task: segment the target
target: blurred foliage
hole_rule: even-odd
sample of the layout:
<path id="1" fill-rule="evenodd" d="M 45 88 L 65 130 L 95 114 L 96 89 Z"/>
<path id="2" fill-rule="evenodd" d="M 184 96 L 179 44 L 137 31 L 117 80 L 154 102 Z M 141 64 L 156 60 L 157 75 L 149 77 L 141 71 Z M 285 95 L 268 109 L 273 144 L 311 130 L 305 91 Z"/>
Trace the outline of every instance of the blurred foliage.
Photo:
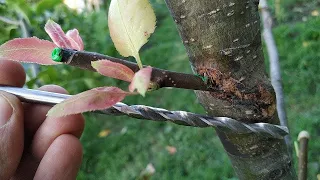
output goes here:
<path id="1" fill-rule="evenodd" d="M 297 21 L 306 21 L 313 18 L 314 14 L 312 12 L 315 10 L 319 11 L 320 9 L 320 1 L 314 0 L 268 0 L 268 3 L 271 10 L 277 20 L 276 23 L 282 24 L 285 23 L 294 23 Z"/>
<path id="2" fill-rule="evenodd" d="M 86 114 L 86 127 L 81 140 L 84 147 L 84 160 L 77 179 L 136 179 L 149 163 L 153 164 L 156 171 L 152 179 L 236 179 L 230 162 L 220 142 L 211 128 L 202 129 L 180 126 L 167 123 L 160 123 L 145 121 L 124 117 L 114 117 L 90 114 Z M 309 156 L 310 179 L 315 179 L 316 174 L 320 173 L 320 155 L 319 151 L 320 123 L 319 93 L 320 89 L 320 29 L 320 19 L 313 12 L 319 10 L 319 2 L 315 0 L 308 1 L 298 0 L 278 0 L 269 2 L 272 12 L 276 14 L 276 18 L 274 32 L 279 50 L 288 115 L 292 138 L 296 139 L 299 132 L 304 129 L 311 133 L 311 137 Z M 101 10 L 92 12 L 86 11 L 79 14 L 75 11 L 69 9 L 59 0 L 28 1 L 20 0 L 11 0 L 0 4 L 0 15 L 17 21 L 22 18 L 29 24 L 31 34 L 44 39 L 49 39 L 43 29 L 45 23 L 49 17 L 63 26 L 64 30 L 77 28 L 83 38 L 86 51 L 94 51 L 112 56 L 119 57 L 109 36 L 107 22 L 107 3 L 103 4 Z M 156 11 L 158 27 L 148 43 L 143 47 L 141 57 L 144 64 L 176 71 L 191 73 L 187 56 L 176 29 L 163 0 L 151 0 L 152 4 Z M 97 74 L 62 65 L 51 67 L 41 67 L 41 72 L 35 79 L 31 79 L 27 84 L 30 88 L 37 88 L 37 83 L 44 84 L 57 84 L 63 86 L 72 94 L 78 93 L 94 87 L 103 86 L 119 86 L 126 90 L 126 83 L 103 77 Z M 142 104 L 174 110 L 184 110 L 199 113 L 205 113 L 197 101 L 192 91 L 175 89 L 162 89 L 148 95 L 144 98 L 140 96 L 128 97 L 124 102 L 130 104 Z M 16 37 L 20 37 L 21 32 L 18 25 L 7 24 L 0 21 L 0 43 Z M 166 146 L 173 146 L 178 150 L 174 155 L 167 151 Z M 109 132 L 101 137 L 101 132 Z"/>
<path id="3" fill-rule="evenodd" d="M 284 92 L 286 96 L 286 102 L 288 115 L 288 119 L 293 139 L 296 139 L 301 130 L 305 130 L 309 131 L 311 138 L 309 146 L 309 173 L 310 179 L 315 179 L 316 174 L 320 172 L 320 151 L 319 153 L 320 144 L 316 142 L 320 142 L 320 104 L 319 106 L 320 99 L 319 95 L 320 91 L 320 17 L 311 19 L 305 22 L 298 22 L 294 24 L 287 24 L 277 27 L 274 31 L 275 36 L 278 47 L 281 63 L 284 88 Z"/>

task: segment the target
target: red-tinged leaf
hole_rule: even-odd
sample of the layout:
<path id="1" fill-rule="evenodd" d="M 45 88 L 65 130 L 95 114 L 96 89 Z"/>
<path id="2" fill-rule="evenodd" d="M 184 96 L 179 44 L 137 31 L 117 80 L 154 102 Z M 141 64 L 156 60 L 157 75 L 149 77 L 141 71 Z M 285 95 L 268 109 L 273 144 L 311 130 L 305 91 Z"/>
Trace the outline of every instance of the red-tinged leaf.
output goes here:
<path id="1" fill-rule="evenodd" d="M 32 38 L 17 38 L 9 41 L 0 46 L 0 60 L 10 60 L 28 63 L 35 63 L 43 65 L 50 65 L 59 64 L 51 59 L 51 54 L 53 49 L 56 47 L 54 43 L 51 42 L 46 40 L 42 40 L 35 37 L 30 37 Z"/>
<path id="2" fill-rule="evenodd" d="M 84 46 L 81 36 L 80 37 L 79 33 L 77 29 L 74 29 L 67 31 L 66 35 L 69 40 L 71 43 L 72 48 L 77 50 L 80 51 L 84 50 Z"/>
<path id="3" fill-rule="evenodd" d="M 142 95 L 143 96 L 145 96 L 145 94 L 149 86 L 152 70 L 153 69 L 149 66 L 140 70 L 136 73 L 135 74 L 131 83 L 129 86 L 129 91 L 132 92 L 136 89 L 137 89 L 138 93 Z"/>
<path id="4" fill-rule="evenodd" d="M 166 149 L 169 153 L 170 154 L 172 155 L 176 153 L 177 151 L 176 147 L 172 146 L 166 146 Z"/>
<path id="5" fill-rule="evenodd" d="M 113 78 L 118 79 L 129 82 L 131 82 L 134 76 L 134 72 L 129 68 L 127 66 L 104 59 L 101 60 L 92 62 L 92 67 L 96 69 L 98 73 L 99 73 L 105 76 Z"/>
<path id="6" fill-rule="evenodd" d="M 52 108 L 50 110 L 47 114 L 47 116 L 54 117 L 58 117 L 65 116 L 73 114 L 77 114 L 90 111 L 98 110 L 102 110 L 108 108 L 112 106 L 118 102 L 122 101 L 128 93 L 116 87 L 98 87 L 100 88 L 95 88 L 81 93 L 73 96 L 62 102 L 56 105 Z"/>
<path id="7" fill-rule="evenodd" d="M 45 27 L 44 28 L 47 33 L 55 44 L 59 47 L 63 48 L 67 48 L 72 49 L 72 46 L 70 41 L 62 29 L 59 24 L 55 23 L 54 21 L 49 19 L 45 25 Z"/>

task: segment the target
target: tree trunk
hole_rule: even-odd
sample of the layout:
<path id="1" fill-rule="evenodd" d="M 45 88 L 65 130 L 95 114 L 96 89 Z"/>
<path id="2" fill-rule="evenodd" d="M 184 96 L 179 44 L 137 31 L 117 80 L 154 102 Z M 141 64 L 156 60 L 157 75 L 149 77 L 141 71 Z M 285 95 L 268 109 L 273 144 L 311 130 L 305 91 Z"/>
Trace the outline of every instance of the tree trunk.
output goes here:
<path id="1" fill-rule="evenodd" d="M 259 0 L 240 0 L 236 1 L 226 0 L 166 0 L 167 5 L 177 25 L 180 35 L 185 46 L 190 60 L 193 71 L 197 74 L 208 78 L 207 85 L 215 87 L 216 92 L 195 91 L 199 101 L 210 115 L 231 117 L 247 123 L 262 122 L 276 124 L 280 124 L 276 110 L 276 103 L 274 91 L 266 74 L 261 42 L 260 21 L 258 10 L 258 6 Z M 269 138 L 253 134 L 245 135 L 241 135 L 234 133 L 225 133 L 217 129 L 217 133 L 225 148 L 233 165 L 235 171 L 240 179 L 297 179 L 293 166 L 292 160 L 288 153 L 284 140 Z"/>

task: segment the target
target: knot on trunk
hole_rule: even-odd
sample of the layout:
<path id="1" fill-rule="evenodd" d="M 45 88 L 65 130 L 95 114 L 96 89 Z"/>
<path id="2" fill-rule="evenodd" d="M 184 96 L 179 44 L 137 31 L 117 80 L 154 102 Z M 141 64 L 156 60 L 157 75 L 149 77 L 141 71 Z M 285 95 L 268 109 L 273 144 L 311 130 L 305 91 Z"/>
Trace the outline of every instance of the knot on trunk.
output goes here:
<path id="1" fill-rule="evenodd" d="M 246 108 L 245 112 L 249 120 L 245 121 L 256 122 L 261 122 L 261 119 L 268 119 L 274 116 L 276 109 L 276 102 L 274 93 L 273 88 L 261 83 L 257 83 L 257 86 L 249 89 L 247 87 L 244 83 L 244 79 L 238 79 L 233 78 L 231 73 L 222 73 L 219 69 L 215 68 L 207 67 L 198 67 L 196 70 L 200 76 L 204 76 L 207 80 L 207 84 L 210 89 L 216 89 L 210 93 L 213 97 L 225 101 L 229 102 L 232 107 L 241 109 Z"/>

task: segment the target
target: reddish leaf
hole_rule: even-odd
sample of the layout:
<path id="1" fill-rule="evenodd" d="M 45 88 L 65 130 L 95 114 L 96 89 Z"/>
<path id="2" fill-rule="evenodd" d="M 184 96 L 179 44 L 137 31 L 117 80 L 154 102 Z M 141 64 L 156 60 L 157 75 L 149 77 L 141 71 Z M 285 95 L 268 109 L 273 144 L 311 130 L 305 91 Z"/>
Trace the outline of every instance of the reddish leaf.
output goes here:
<path id="1" fill-rule="evenodd" d="M 134 72 L 129 68 L 127 66 L 104 59 L 103 60 L 95 61 L 92 62 L 92 67 L 96 69 L 97 71 L 98 72 L 103 75 L 106 76 L 113 78 L 119 79 L 124 81 L 131 82 L 134 76 Z"/>
<path id="2" fill-rule="evenodd" d="M 97 110 L 102 110 L 108 108 L 112 106 L 118 102 L 122 101 L 128 93 L 116 87 L 98 87 L 100 88 L 95 88 L 81 93 L 73 96 L 70 98 L 56 105 L 48 112 L 47 116 L 56 117 L 64 116 Z"/>
<path id="3" fill-rule="evenodd" d="M 170 154 L 172 155 L 176 153 L 177 151 L 176 147 L 172 146 L 166 146 L 166 149 L 169 153 Z"/>
<path id="4" fill-rule="evenodd" d="M 56 23 L 52 20 L 48 20 L 44 28 L 47 33 L 55 44 L 59 47 L 63 48 L 67 48 L 71 49 L 72 47 L 70 40 L 68 38 L 64 32 L 61 28 L 59 24 Z"/>
<path id="5" fill-rule="evenodd" d="M 52 61 L 51 56 L 52 50 L 56 47 L 55 44 L 49 41 L 39 39 L 35 37 L 30 37 L 32 38 L 18 38 L 11 40 L 0 46 L 0 60 L 10 60 L 29 63 L 36 63 L 44 65 L 50 65 L 57 64 L 59 63 Z"/>
<path id="6" fill-rule="evenodd" d="M 145 96 L 145 94 L 149 86 L 152 70 L 153 69 L 149 66 L 140 70 L 136 73 L 135 74 L 133 79 L 130 85 L 129 86 L 129 91 L 132 92 L 136 89 L 137 89 L 138 93 L 142 95 L 143 96 Z"/>
<path id="7" fill-rule="evenodd" d="M 71 30 L 67 31 L 66 35 L 69 40 L 71 43 L 72 48 L 77 50 L 80 51 L 84 50 L 84 46 L 81 36 L 80 37 L 78 30 L 76 29 Z"/>

